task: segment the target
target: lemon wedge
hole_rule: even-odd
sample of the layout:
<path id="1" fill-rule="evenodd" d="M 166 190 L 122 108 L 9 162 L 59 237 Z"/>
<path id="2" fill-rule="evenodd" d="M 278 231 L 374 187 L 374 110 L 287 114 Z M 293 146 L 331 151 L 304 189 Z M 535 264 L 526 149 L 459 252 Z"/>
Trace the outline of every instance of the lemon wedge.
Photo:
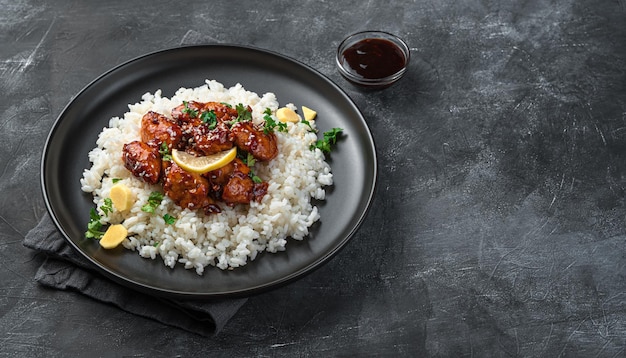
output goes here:
<path id="1" fill-rule="evenodd" d="M 185 152 L 174 149 L 172 151 L 172 158 L 175 163 L 185 171 L 201 174 L 218 169 L 226 165 L 236 158 L 237 151 L 236 146 L 228 150 L 206 156 L 195 156 Z"/>

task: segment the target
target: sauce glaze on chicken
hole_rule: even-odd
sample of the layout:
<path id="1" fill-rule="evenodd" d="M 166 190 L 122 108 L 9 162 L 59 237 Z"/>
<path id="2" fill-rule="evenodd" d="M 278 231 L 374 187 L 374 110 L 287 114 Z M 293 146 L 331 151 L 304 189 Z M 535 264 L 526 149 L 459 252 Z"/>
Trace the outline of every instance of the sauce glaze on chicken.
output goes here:
<path id="1" fill-rule="evenodd" d="M 173 108 L 170 117 L 151 111 L 144 115 L 141 122 L 140 139 L 123 145 L 122 157 L 125 167 L 135 176 L 151 184 L 162 183 L 165 194 L 181 207 L 196 210 L 203 210 L 206 214 L 220 212 L 219 201 L 231 206 L 239 204 L 248 204 L 253 200 L 259 202 L 267 192 L 268 182 L 255 182 L 251 176 L 251 168 L 242 160 L 238 158 L 221 168 L 203 174 L 191 173 L 184 170 L 172 161 L 164 159 L 164 155 L 173 149 L 182 150 L 194 155 L 201 156 L 213 154 L 236 147 L 240 156 L 246 159 L 248 153 L 257 161 L 268 161 L 276 157 L 278 153 L 277 141 L 274 132 L 265 131 L 251 121 L 251 107 L 239 105 L 236 109 L 227 104 L 212 102 L 205 103 L 190 101 Z"/>

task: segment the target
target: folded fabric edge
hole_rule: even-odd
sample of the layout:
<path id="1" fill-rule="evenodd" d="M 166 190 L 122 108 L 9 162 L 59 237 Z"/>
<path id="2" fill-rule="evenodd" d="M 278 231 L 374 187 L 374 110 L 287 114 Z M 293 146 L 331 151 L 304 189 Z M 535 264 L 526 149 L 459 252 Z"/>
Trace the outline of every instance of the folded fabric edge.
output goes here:
<path id="1" fill-rule="evenodd" d="M 50 288 L 76 292 L 100 302 L 112 305 L 129 313 L 156 321 L 163 324 L 181 329 L 207 337 L 216 335 L 227 322 L 220 322 L 219 329 L 210 312 L 196 309 L 193 313 L 188 311 L 183 307 L 175 302 L 165 302 L 162 298 L 150 296 L 146 294 L 125 288 L 105 278 L 64 261 L 48 257 L 40 267 L 35 276 L 35 280 L 42 285 Z"/>
<path id="2" fill-rule="evenodd" d="M 46 287 L 58 289 L 75 291 L 93 299 L 114 305 L 127 312 L 155 320 L 167 325 L 173 326 L 205 336 L 216 335 L 246 302 L 247 298 L 226 299 L 207 302 L 191 300 L 173 300 L 156 296 L 151 296 L 118 284 L 98 273 L 90 262 L 79 255 L 65 240 L 52 221 L 51 217 L 46 212 L 40 220 L 37 226 L 30 230 L 25 237 L 23 245 L 38 252 L 45 254 L 46 258 L 39 268 L 35 276 L 35 281 Z M 147 301 L 154 309 L 148 307 Z"/>

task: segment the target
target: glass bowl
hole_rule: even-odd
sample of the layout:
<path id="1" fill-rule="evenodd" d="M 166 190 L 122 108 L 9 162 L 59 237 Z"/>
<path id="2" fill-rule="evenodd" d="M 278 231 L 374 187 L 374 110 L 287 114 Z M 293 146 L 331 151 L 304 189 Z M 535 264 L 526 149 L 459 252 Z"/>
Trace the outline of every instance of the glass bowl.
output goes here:
<path id="1" fill-rule="evenodd" d="M 401 39 L 393 34 L 381 31 L 364 31 L 350 35 L 341 42 L 337 49 L 336 62 L 342 76 L 351 83 L 362 88 L 373 89 L 387 88 L 399 80 L 405 73 L 410 60 L 410 52 L 406 43 Z"/>

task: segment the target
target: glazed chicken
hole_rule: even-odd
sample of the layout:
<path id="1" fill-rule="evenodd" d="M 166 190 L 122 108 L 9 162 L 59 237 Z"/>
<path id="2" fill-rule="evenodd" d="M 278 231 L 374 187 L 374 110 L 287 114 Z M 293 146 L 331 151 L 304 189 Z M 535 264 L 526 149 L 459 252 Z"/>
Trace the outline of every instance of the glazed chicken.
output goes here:
<path id="1" fill-rule="evenodd" d="M 252 122 L 245 121 L 247 122 L 237 122 L 230 128 L 235 145 L 241 149 L 252 154 L 258 161 L 268 161 L 276 157 L 278 153 L 278 149 L 275 135 L 266 135 L 263 131 L 256 128 Z"/>
<path id="2" fill-rule="evenodd" d="M 165 175 L 163 183 L 163 188 L 166 195 L 172 199 L 175 203 L 183 208 L 187 208 L 193 210 L 200 209 L 207 213 L 214 213 L 220 211 L 219 207 L 215 204 L 214 200 L 210 197 L 210 186 L 208 180 L 199 174 L 186 172 L 173 162 L 165 171 Z"/>
<path id="3" fill-rule="evenodd" d="M 218 123 L 214 129 L 211 129 L 207 126 L 200 126 L 194 127 L 188 131 L 189 138 L 187 142 L 187 151 L 199 155 L 208 155 L 231 149 L 234 144 L 231 140 L 230 130 L 227 125 L 223 123 Z"/>
<path id="4" fill-rule="evenodd" d="M 268 184 L 265 182 L 259 183 L 255 183 L 250 176 L 250 168 L 237 157 L 235 160 L 223 167 L 205 174 L 218 198 L 222 200 L 227 204 L 232 206 L 236 204 L 245 204 L 255 200 L 260 201 L 267 191 Z"/>
<path id="5" fill-rule="evenodd" d="M 161 175 L 162 163 L 162 159 L 158 149 L 144 142 L 138 141 L 134 141 L 124 145 L 122 158 L 124 162 L 125 167 L 135 176 L 142 179 L 148 183 L 155 184 L 159 182 Z"/>
<path id="6" fill-rule="evenodd" d="M 193 126 L 197 126 L 203 123 L 202 113 L 207 112 L 214 112 L 217 122 L 229 121 L 237 118 L 238 114 L 237 110 L 228 105 L 217 102 L 208 102 L 204 103 L 193 101 L 185 102 L 171 110 L 172 118 L 180 124 L 186 123 Z M 247 111 L 251 112 L 250 107 L 247 107 Z"/>
<path id="7" fill-rule="evenodd" d="M 178 148 L 182 138 L 182 131 L 180 127 L 165 116 L 155 112 L 151 111 L 142 117 L 141 124 L 141 141 L 157 148 L 161 147 L 162 143 L 166 143 L 169 149 Z"/>
<path id="8" fill-rule="evenodd" d="M 240 106 L 233 108 L 229 105 L 216 102 L 205 103 L 190 101 L 173 108 L 170 117 L 152 111 L 145 114 L 141 121 L 141 141 L 135 141 L 124 145 L 122 156 L 125 167 L 137 177 L 151 184 L 162 182 L 165 194 L 181 207 L 212 213 L 221 212 L 217 201 L 221 201 L 227 205 L 247 204 L 253 201 L 260 201 L 267 192 L 268 184 L 264 182 L 257 183 L 252 179 L 250 167 L 238 158 L 221 168 L 204 174 L 191 173 L 184 170 L 174 163 L 163 159 L 163 155 L 173 149 L 183 150 L 197 156 L 204 156 L 230 149 L 235 145 L 244 155 L 249 152 L 257 161 L 269 161 L 278 155 L 277 141 L 274 132 L 266 133 L 262 128 L 258 128 L 251 120 L 251 108 Z"/>

